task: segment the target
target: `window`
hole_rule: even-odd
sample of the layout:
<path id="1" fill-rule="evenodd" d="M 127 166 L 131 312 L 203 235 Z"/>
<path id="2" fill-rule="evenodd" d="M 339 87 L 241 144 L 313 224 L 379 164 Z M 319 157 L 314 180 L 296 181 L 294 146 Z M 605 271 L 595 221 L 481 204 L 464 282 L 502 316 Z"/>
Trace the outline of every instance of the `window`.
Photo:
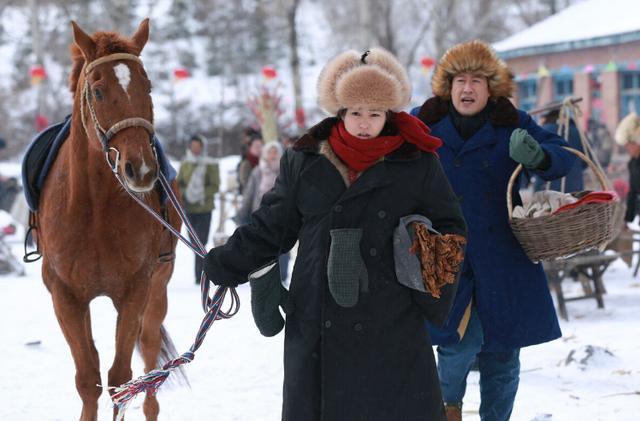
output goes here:
<path id="1" fill-rule="evenodd" d="M 632 111 L 640 112 L 640 71 L 620 72 L 621 98 L 621 117 L 625 116 Z"/>
<path id="2" fill-rule="evenodd" d="M 527 80 L 523 80 L 517 83 L 518 87 L 519 108 L 525 111 L 529 111 L 535 107 L 537 103 L 537 83 L 536 79 L 529 79 Z"/>
<path id="3" fill-rule="evenodd" d="M 561 101 L 568 97 L 573 95 L 573 75 L 571 74 L 555 75 L 553 80 L 554 92 L 554 100 Z"/>

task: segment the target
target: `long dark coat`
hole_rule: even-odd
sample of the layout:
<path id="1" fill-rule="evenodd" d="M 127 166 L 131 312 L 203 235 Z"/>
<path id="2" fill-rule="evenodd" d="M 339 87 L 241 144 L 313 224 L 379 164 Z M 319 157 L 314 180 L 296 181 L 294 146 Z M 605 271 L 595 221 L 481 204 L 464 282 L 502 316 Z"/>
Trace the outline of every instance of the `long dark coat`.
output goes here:
<path id="1" fill-rule="evenodd" d="M 411 214 L 422 214 L 431 219 L 439 232 L 465 235 L 466 230 L 459 205 L 434 154 L 424 154 L 408 143 L 368 169 L 348 188 L 345 182 L 344 167 L 324 140 L 338 119 L 326 119 L 300 139 L 282 158 L 280 175 L 273 190 L 265 194 L 260 208 L 252 215 L 251 223 L 238 229 L 224 246 L 211 250 L 207 260 L 209 270 L 219 277 L 245 282 L 249 272 L 273 260 L 281 238 L 286 252 L 299 239 L 298 254 L 292 276 L 290 294 L 294 309 L 287 317 L 285 334 L 283 419 L 293 421 L 355 421 L 374 421 L 445 420 L 444 411 L 430 339 L 425 328 L 425 318 L 436 324 L 442 323 L 448 314 L 456 285 L 445 286 L 441 299 L 406 288 L 397 282 L 394 267 L 392 235 L 401 217 Z M 330 230 L 339 228 L 363 228 L 360 252 L 368 271 L 369 285 L 368 292 L 360 292 L 358 304 L 349 308 L 340 307 L 331 296 L 327 282 L 327 261 L 330 244 Z"/>
<path id="2" fill-rule="evenodd" d="M 533 172 L 545 181 L 563 177 L 573 165 L 575 156 L 560 147 L 568 145 L 562 138 L 539 127 L 525 112 L 517 110 L 507 98 L 502 98 L 490 109 L 489 120 L 472 137 L 465 141 L 460 137 L 449 115 L 449 102 L 435 97 L 413 112 L 432 128 L 432 134 L 443 139 L 444 144 L 438 151 L 445 172 L 460 201 L 469 231 L 465 261 L 453 308 L 443 329 L 431 328 L 433 342 L 439 344 L 451 344 L 457 342 L 464 331 L 466 311 L 472 298 L 483 327 L 485 351 L 505 351 L 552 340 L 562 336 L 542 265 L 530 261 L 512 232 L 508 220 L 506 193 L 509 179 L 518 164 L 509 155 L 509 138 L 515 128 L 523 128 L 538 141 L 550 161 L 550 167 L 544 171 Z M 512 195 L 514 206 L 522 203 L 518 189 L 514 187 Z"/>

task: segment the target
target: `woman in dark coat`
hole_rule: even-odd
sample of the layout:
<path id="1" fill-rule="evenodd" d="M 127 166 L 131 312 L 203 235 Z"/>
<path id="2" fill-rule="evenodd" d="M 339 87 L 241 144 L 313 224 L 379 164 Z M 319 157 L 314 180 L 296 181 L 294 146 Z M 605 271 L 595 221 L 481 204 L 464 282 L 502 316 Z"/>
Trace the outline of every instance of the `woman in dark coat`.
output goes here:
<path id="1" fill-rule="evenodd" d="M 394 268 L 393 235 L 401 217 L 413 214 L 426 215 L 441 234 L 465 235 L 466 229 L 457 200 L 446 179 L 434 150 L 442 143 L 430 135 L 427 126 L 405 113 L 395 112 L 408 104 L 411 90 L 406 72 L 391 54 L 381 49 L 373 49 L 363 55 L 349 50 L 330 61 L 321 74 L 318 85 L 320 106 L 334 115 L 315 126 L 284 154 L 275 187 L 264 196 L 260 207 L 252 216 L 249 224 L 238 229 L 225 245 L 212 250 L 204 261 L 207 274 L 215 284 L 231 286 L 246 282 L 249 273 L 270 263 L 279 252 L 287 252 L 299 239 L 299 249 L 292 277 L 285 332 L 284 361 L 283 420 L 327 421 L 352 420 L 375 421 L 444 420 L 445 416 L 430 339 L 424 327 L 425 318 L 438 325 L 447 317 L 456 283 L 443 286 L 441 298 L 407 288 L 398 282 Z"/>

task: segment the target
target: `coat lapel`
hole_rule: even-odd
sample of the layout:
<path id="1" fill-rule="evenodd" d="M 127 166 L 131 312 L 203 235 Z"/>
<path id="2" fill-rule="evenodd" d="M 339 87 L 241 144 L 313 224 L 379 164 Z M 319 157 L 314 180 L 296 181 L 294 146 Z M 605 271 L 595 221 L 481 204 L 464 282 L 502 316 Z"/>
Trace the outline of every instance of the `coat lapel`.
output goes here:
<path id="1" fill-rule="evenodd" d="M 335 202 L 346 189 L 344 181 L 341 175 L 331 162 L 323 156 L 320 155 L 310 163 L 300 175 L 303 180 L 314 187 L 318 191 L 323 194 L 328 201 Z"/>
<path id="2" fill-rule="evenodd" d="M 392 181 L 388 170 L 384 161 L 382 161 L 375 164 L 371 167 L 363 172 L 353 184 L 345 191 L 340 200 L 343 201 L 353 198 L 366 193 L 374 189 L 389 185 Z"/>
<path id="3" fill-rule="evenodd" d="M 495 130 L 488 120 L 473 136 L 466 141 L 464 141 L 464 144 L 458 154 L 458 155 L 462 155 L 483 147 L 496 143 L 497 141 Z M 457 130 L 454 129 L 454 131 L 458 137 Z"/>
<path id="4" fill-rule="evenodd" d="M 451 149 L 454 155 L 456 155 L 460 152 L 463 147 L 465 143 L 464 141 L 458 133 L 453 124 L 450 117 L 447 115 L 437 124 L 442 126 L 441 130 L 439 127 L 436 132 L 446 133 L 446 135 L 441 137 L 444 145 Z"/>

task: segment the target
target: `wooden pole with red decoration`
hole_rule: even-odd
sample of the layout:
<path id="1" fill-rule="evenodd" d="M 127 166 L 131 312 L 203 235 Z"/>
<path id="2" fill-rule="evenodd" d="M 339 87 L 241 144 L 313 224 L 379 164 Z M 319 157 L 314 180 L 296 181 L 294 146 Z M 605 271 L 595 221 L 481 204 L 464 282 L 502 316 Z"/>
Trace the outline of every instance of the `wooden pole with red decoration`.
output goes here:
<path id="1" fill-rule="evenodd" d="M 182 135 L 181 128 L 179 123 L 180 121 L 177 110 L 178 104 L 176 97 L 176 86 L 181 82 L 191 76 L 191 74 L 188 69 L 182 68 L 176 68 L 173 72 L 173 76 L 172 87 L 170 93 L 170 106 L 174 112 L 171 112 L 171 121 L 173 130 L 174 142 L 180 142 L 182 139 Z"/>
<path id="2" fill-rule="evenodd" d="M 42 91 L 43 88 L 42 83 L 46 79 L 47 75 L 45 68 L 41 64 L 32 65 L 29 71 L 31 82 L 31 86 L 39 90 L 39 98 L 44 94 Z M 43 130 L 49 126 L 49 120 L 46 115 L 43 114 L 41 104 L 42 101 L 39 100 L 38 103 L 35 120 L 36 131 L 39 132 Z"/>

